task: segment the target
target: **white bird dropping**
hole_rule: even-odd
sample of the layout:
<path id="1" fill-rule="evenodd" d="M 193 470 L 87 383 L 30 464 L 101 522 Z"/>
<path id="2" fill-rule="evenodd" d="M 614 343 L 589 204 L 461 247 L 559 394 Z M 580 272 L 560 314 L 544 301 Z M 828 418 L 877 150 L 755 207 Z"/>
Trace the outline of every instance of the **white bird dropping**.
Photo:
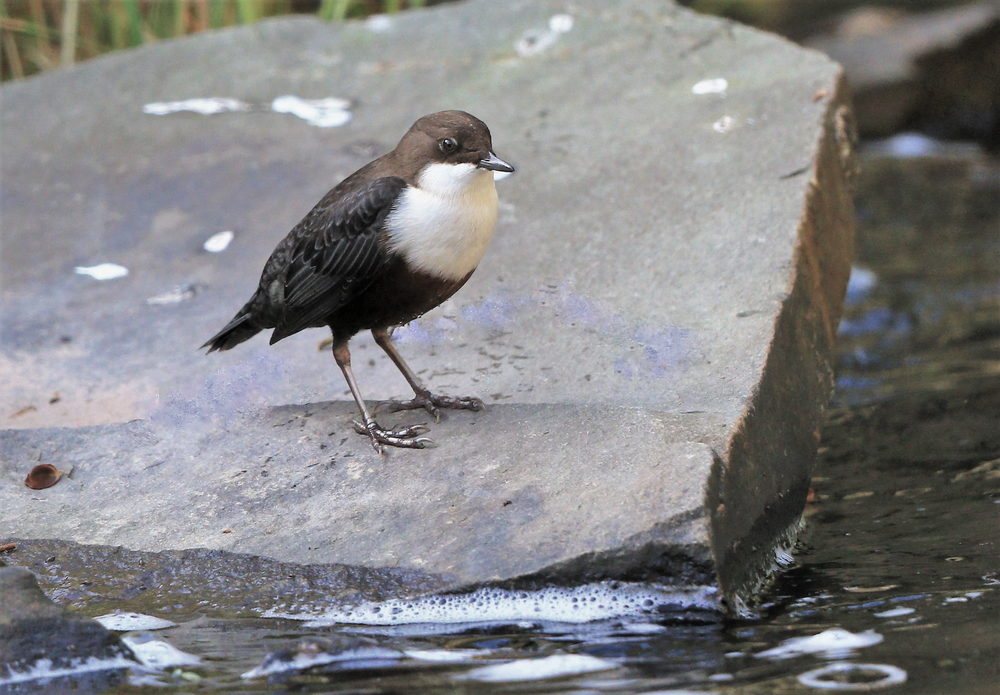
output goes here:
<path id="1" fill-rule="evenodd" d="M 234 232 L 227 230 L 214 234 L 205 241 L 203 245 L 204 250 L 213 253 L 219 253 L 225 250 L 234 238 Z"/>
<path id="2" fill-rule="evenodd" d="M 727 80 L 723 78 L 702 79 L 692 87 L 692 93 L 697 95 L 718 94 L 723 94 L 727 91 L 729 84 Z"/>
<path id="3" fill-rule="evenodd" d="M 126 267 L 112 263 L 102 263 L 97 265 L 88 267 L 75 267 L 75 273 L 82 275 L 87 275 L 97 280 L 108 280 L 115 279 L 127 276 L 130 273 Z"/>

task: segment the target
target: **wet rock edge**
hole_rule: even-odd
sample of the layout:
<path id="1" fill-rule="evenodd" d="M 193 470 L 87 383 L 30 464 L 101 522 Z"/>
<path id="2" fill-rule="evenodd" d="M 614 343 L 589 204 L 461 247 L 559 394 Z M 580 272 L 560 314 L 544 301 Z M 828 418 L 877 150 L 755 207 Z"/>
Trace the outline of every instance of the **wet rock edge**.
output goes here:
<path id="1" fill-rule="evenodd" d="M 729 612 L 744 615 L 775 572 L 775 552 L 793 540 L 795 526 L 804 507 L 817 450 L 823 416 L 833 390 L 833 349 L 850 271 L 854 241 L 853 189 L 856 178 L 856 130 L 847 86 L 842 72 L 838 77 L 815 158 L 809 173 L 811 179 L 798 232 L 793 275 L 777 321 L 760 381 L 728 443 L 726 453 L 715 461 L 706 492 L 706 507 L 711 523 L 711 543 L 724 602 Z M 727 504 L 728 490 L 739 490 L 739 505 Z"/>
<path id="2" fill-rule="evenodd" d="M 83 674 L 73 689 L 89 691 L 88 685 L 100 691 L 124 680 L 125 665 L 136 660 L 130 649 L 121 642 L 120 638 L 97 622 L 80 616 L 50 600 L 42 591 L 33 573 L 23 567 L 7 566 L 0 560 L 0 632 L 0 678 L 21 677 L 46 662 L 51 670 L 71 670 L 84 661 L 96 659 L 109 662 L 107 668 Z M 57 690 L 64 679 L 57 678 L 46 685 Z M 0 680 L 0 690 L 7 691 Z"/>
<path id="3" fill-rule="evenodd" d="M 408 569 L 388 568 L 373 569 L 348 565 L 287 563 L 259 556 L 203 548 L 149 552 L 117 546 L 81 544 L 57 539 L 4 539 L 17 545 L 16 550 L 2 556 L 6 563 L 31 570 L 47 593 L 72 608 L 97 614 L 115 609 L 158 614 L 197 613 L 226 618 L 259 617 L 261 612 L 283 605 L 328 605 L 406 597 L 443 591 L 454 579 Z"/>

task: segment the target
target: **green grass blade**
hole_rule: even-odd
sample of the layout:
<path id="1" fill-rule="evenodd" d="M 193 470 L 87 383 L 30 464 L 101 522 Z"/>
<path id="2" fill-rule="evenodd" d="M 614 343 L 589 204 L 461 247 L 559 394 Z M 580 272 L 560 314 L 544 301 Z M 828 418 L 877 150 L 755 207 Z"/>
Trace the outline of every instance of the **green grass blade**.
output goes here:
<path id="1" fill-rule="evenodd" d="M 186 0 L 174 0 L 173 5 L 174 19 L 171 36 L 177 37 L 186 34 L 186 18 L 188 10 L 188 4 Z"/>
<path id="2" fill-rule="evenodd" d="M 139 12 L 138 0 L 123 0 L 126 10 L 129 46 L 137 46 L 143 43 L 142 19 Z"/>
<path id="3" fill-rule="evenodd" d="M 107 16 L 111 47 L 116 50 L 127 47 L 127 40 L 126 36 L 127 28 L 127 16 L 120 1 L 109 2 Z"/>
<path id="4" fill-rule="evenodd" d="M 237 14 L 239 23 L 250 23 L 255 22 L 259 18 L 257 8 L 257 0 L 237 0 Z"/>
<path id="5" fill-rule="evenodd" d="M 319 16 L 324 19 L 334 21 L 343 21 L 355 3 L 354 0 L 323 0 L 319 12 Z"/>

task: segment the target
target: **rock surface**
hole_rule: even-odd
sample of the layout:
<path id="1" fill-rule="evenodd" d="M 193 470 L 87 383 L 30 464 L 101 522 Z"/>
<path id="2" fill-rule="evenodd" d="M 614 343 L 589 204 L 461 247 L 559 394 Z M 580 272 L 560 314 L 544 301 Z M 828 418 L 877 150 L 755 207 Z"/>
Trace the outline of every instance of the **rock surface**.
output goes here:
<path id="1" fill-rule="evenodd" d="M 488 583 L 638 578 L 671 583 L 719 582 L 731 608 L 756 591 L 804 504 L 821 413 L 831 388 L 829 358 L 849 269 L 853 229 L 849 181 L 853 171 L 853 131 L 839 68 L 827 58 L 774 37 L 660 2 L 470 2 L 342 26 L 289 18 L 114 55 L 3 88 L 4 315 L 0 389 L 8 430 L 0 433 L 0 498 L 10 534 L 160 550 L 198 545 L 294 561 L 417 569 L 446 589 Z M 518 166 L 518 174 L 498 183 L 502 217 L 492 247 L 474 277 L 453 301 L 397 333 L 401 351 L 435 391 L 480 395 L 492 407 L 480 414 L 450 413 L 431 429 L 439 449 L 378 455 L 348 425 L 354 406 L 329 353 L 316 354 L 322 331 L 305 332 L 268 349 L 264 337 L 209 359 L 195 350 L 248 298 L 270 249 L 332 184 L 394 144 L 416 116 L 444 108 L 464 108 L 490 124 L 497 154 Z M 262 105 L 286 94 L 353 99 L 351 123 L 327 130 L 262 108 L 238 113 L 146 115 L 143 105 L 199 97 L 231 97 Z M 352 347 L 359 383 L 369 400 L 406 395 L 404 381 L 366 335 Z M 26 470 L 40 460 L 74 472 L 53 488 L 32 493 L 21 484 Z M 128 276 L 101 282 L 72 271 L 109 262 L 128 268 Z M 206 253 L 202 242 L 223 229 L 236 232 L 225 252 Z M 392 423 L 420 421 L 412 414 L 382 417 Z"/>
<path id="2" fill-rule="evenodd" d="M 189 439 L 174 428 L 148 427 L 142 422 L 51 432 L 60 440 L 60 458 L 74 466 L 74 475 L 51 490 L 44 509 L 28 494 L 11 499 L 10 516 L 23 520 L 45 518 L 47 536 L 131 547 L 216 547 L 255 553 L 289 562 L 345 563 L 370 567 L 405 566 L 451 576 L 465 584 L 529 574 L 590 553 L 590 572 L 610 575 L 641 569 L 623 565 L 619 552 L 635 550 L 633 563 L 654 561 L 677 564 L 676 580 L 687 563 L 655 556 L 678 545 L 685 556 L 692 552 L 684 546 L 704 538 L 703 487 L 714 461 L 709 446 L 688 440 L 701 418 L 663 415 L 642 410 L 549 405 L 499 406 L 490 409 L 488 423 L 475 414 L 452 415 L 447 424 L 448 440 L 430 457 L 427 451 L 394 451 L 383 460 L 367 450 L 365 440 L 342 430 L 355 411 L 351 402 L 285 407 L 237 421 L 226 430 Z M 29 460 L 36 453 L 37 431 L 8 431 L 3 454 L 9 460 Z M 702 583 L 711 581 L 711 559 L 706 551 L 695 558 Z M 99 508 L 81 516 L 78 503 L 101 496 Z M 509 438 L 502 447 L 494 444 L 484 426 Z M 178 507 L 168 500 L 184 500 L 184 523 L 177 523 Z M 651 559 L 643 554 L 650 545 L 661 548 Z M 100 480 L 99 491 L 86 482 L 95 477 Z M 115 455 L 94 457 L 95 452 L 120 452 Z"/>
<path id="3" fill-rule="evenodd" d="M 7 562 L 30 570 L 47 592 L 69 608 L 95 615 L 119 610 L 165 616 L 209 614 L 219 618 L 255 617 L 277 605 L 301 605 L 335 607 L 346 602 L 377 601 L 394 598 L 407 591 L 431 593 L 446 588 L 446 583 L 415 570 L 392 568 L 370 569 L 341 565 L 283 563 L 262 557 L 204 549 L 145 552 L 109 546 L 53 540 L 17 540 L 17 551 L 5 556 Z"/>

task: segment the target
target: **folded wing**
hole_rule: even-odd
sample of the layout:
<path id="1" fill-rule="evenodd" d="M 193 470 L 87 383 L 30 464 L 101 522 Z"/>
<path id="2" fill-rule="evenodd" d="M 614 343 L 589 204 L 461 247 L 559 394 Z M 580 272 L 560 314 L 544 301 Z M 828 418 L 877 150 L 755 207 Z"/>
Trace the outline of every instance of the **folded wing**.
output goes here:
<path id="1" fill-rule="evenodd" d="M 386 177 L 371 181 L 345 193 L 334 189 L 301 221 L 275 250 L 264 269 L 258 294 L 264 293 L 271 314 L 277 319 L 270 344 L 311 326 L 323 325 L 325 319 L 366 289 L 385 269 L 392 257 L 385 244 L 385 219 L 407 184 L 399 177 Z"/>

